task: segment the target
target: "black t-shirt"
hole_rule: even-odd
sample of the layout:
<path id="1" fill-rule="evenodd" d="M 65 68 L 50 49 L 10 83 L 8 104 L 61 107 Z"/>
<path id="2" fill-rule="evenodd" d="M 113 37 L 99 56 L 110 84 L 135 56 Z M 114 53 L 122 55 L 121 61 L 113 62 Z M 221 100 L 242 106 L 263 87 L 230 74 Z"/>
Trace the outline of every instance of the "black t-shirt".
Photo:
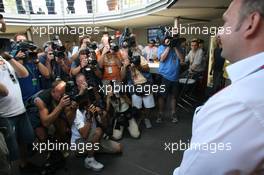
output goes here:
<path id="1" fill-rule="evenodd" d="M 44 103 L 45 105 L 48 109 L 49 113 L 53 111 L 53 110 L 56 106 L 55 107 L 55 102 L 52 97 L 51 94 L 51 89 L 45 89 L 47 90 L 43 90 L 38 96 Z"/>

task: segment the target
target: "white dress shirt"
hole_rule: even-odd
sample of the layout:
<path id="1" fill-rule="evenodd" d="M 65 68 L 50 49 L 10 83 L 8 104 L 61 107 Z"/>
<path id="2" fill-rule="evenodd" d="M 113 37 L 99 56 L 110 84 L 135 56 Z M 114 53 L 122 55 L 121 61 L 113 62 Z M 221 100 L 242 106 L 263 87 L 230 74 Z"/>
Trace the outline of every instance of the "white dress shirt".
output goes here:
<path id="1" fill-rule="evenodd" d="M 227 67 L 227 72 L 232 82 L 233 83 L 212 97 L 198 110 L 197 109 L 193 119 L 192 135 L 191 144 L 210 144 L 215 143 L 222 146 L 214 153 L 212 153 L 213 151 L 202 149 L 189 149 L 185 151 L 181 165 L 175 169 L 173 175 L 222 175 L 232 170 L 240 170 L 242 175 L 247 174 L 253 170 L 256 166 L 264 157 L 264 69 L 260 69 L 260 67 L 264 66 L 264 52 L 258 54 L 238 62 Z"/>

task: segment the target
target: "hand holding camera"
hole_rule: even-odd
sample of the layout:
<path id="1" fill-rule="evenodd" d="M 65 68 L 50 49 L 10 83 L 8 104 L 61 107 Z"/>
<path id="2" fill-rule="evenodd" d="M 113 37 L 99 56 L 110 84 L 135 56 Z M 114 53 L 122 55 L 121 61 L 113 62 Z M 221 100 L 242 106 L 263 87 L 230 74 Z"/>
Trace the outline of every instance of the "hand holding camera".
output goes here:
<path id="1" fill-rule="evenodd" d="M 71 101 L 69 96 L 68 95 L 64 95 L 61 99 L 59 103 L 59 105 L 62 109 L 63 108 L 67 106 L 71 105 Z"/>
<path id="2" fill-rule="evenodd" d="M 87 66 L 88 64 L 88 58 L 85 58 L 81 60 L 80 64 L 81 68 L 83 68 Z"/>

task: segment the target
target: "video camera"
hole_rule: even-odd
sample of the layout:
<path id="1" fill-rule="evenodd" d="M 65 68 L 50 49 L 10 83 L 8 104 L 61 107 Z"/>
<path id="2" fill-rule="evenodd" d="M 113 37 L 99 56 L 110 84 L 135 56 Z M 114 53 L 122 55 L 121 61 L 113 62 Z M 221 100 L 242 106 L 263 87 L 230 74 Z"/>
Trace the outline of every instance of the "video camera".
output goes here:
<path id="1" fill-rule="evenodd" d="M 128 57 L 130 61 L 131 64 L 132 62 L 135 66 L 139 66 L 141 62 L 141 56 L 139 55 L 133 55 L 133 53 L 130 48 L 128 51 Z"/>
<path id="2" fill-rule="evenodd" d="M 33 60 L 37 59 L 37 54 L 36 49 L 39 47 L 37 46 L 32 42 L 30 41 L 20 41 L 22 42 L 13 43 L 11 46 L 11 52 L 12 56 L 14 56 L 15 57 L 19 51 L 23 52 L 25 55 L 26 56 L 22 59 L 28 59 Z"/>
<path id="3" fill-rule="evenodd" d="M 137 47 L 136 46 L 136 41 L 135 36 L 132 35 L 129 29 L 130 28 L 125 28 L 124 32 L 123 33 L 120 38 L 120 45 L 125 48 Z"/>
<path id="4" fill-rule="evenodd" d="M 157 40 L 161 43 L 165 43 L 163 42 L 167 39 L 169 39 L 170 43 L 169 42 L 169 47 L 173 48 L 174 47 L 179 47 L 181 43 L 180 37 L 179 34 L 176 34 L 176 35 L 171 32 L 173 31 L 166 30 L 166 27 L 162 26 L 160 26 L 160 29 L 158 33 Z M 173 30 L 173 29 L 174 28 L 170 29 Z"/>
<path id="5" fill-rule="evenodd" d="M 109 36 L 108 41 L 110 47 L 110 51 L 111 50 L 115 52 L 118 52 L 119 48 L 118 44 L 117 44 L 114 42 L 115 38 L 114 36 Z"/>

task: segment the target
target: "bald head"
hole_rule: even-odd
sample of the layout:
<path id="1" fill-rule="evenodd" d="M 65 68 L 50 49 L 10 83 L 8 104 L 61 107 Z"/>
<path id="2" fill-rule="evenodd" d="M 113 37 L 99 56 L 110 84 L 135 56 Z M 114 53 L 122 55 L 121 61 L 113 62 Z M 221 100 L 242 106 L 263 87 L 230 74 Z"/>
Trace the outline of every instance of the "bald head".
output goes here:
<path id="1" fill-rule="evenodd" d="M 52 97 L 55 101 L 59 102 L 60 100 L 63 96 L 65 92 L 66 83 L 63 81 L 55 81 L 52 85 L 52 89 L 51 93 Z"/>

